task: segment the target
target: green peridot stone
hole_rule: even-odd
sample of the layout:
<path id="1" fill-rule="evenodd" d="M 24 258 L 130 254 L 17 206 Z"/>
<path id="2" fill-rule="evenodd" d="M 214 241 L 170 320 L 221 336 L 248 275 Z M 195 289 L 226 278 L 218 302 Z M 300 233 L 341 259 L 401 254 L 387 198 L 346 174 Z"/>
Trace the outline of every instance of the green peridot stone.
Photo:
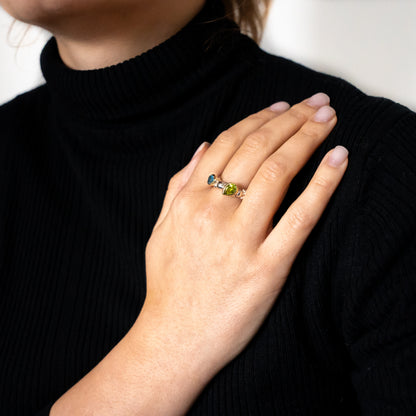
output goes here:
<path id="1" fill-rule="evenodd" d="M 236 185 L 231 183 L 230 182 L 223 190 L 223 194 L 226 195 L 230 196 L 234 195 L 237 191 L 238 190 Z"/>

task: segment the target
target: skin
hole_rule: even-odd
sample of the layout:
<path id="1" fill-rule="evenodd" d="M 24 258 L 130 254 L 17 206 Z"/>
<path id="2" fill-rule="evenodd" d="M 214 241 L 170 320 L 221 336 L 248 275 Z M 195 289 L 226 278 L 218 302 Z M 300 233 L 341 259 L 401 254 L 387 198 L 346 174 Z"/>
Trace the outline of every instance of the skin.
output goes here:
<path id="1" fill-rule="evenodd" d="M 187 166 L 171 179 L 162 210 L 146 248 L 147 296 L 143 307 L 134 325 L 114 349 L 89 373 L 59 399 L 53 406 L 51 415 L 158 415 L 177 416 L 185 414 L 201 391 L 216 373 L 243 350 L 263 322 L 283 287 L 292 265 L 303 244 L 318 221 L 347 168 L 348 158 L 338 168 L 327 164 L 330 151 L 324 158 L 307 187 L 273 229 L 271 221 L 293 178 L 337 123 L 335 111 L 326 105 L 330 99 L 324 94 L 319 94 L 314 103 L 323 107 L 318 111 L 328 116 L 328 122 L 313 121 L 318 109 L 305 101 L 290 108 L 282 104 L 278 112 L 265 109 L 243 120 L 218 136 L 211 146 L 206 144 Z M 218 189 L 207 186 L 206 177 L 213 172 L 222 172 L 223 179 L 240 176 L 248 192 L 243 200 L 223 196 Z M 236 229 L 245 231 L 235 236 Z"/>
<path id="2" fill-rule="evenodd" d="M 198 13 L 203 6 L 205 0 L 177 0 L 173 1 L 161 0 L 0 0 L 0 5 L 11 15 L 17 19 L 26 23 L 42 27 L 54 34 L 57 40 L 58 47 L 61 57 L 65 64 L 71 68 L 81 70 L 96 69 L 119 63 L 136 56 L 148 50 L 172 36 Z"/>
<path id="3" fill-rule="evenodd" d="M 329 202 L 347 168 L 348 158 L 338 168 L 328 164 L 329 152 L 324 158 L 308 186 L 273 228 L 272 219 L 283 199 L 292 180 L 335 126 L 337 119 L 326 94 L 319 94 L 311 100 L 306 100 L 291 107 L 286 103 L 265 109 L 244 119 L 219 135 L 211 145 L 206 143 L 188 164 L 171 179 L 161 212 L 146 248 L 146 268 L 147 292 L 145 303 L 134 325 L 115 347 L 93 369 L 56 401 L 51 410 L 51 416 L 76 415 L 145 415 L 177 416 L 185 414 L 205 386 L 217 372 L 242 351 L 260 327 L 282 289 L 296 256 Z M 60 52 L 66 64 L 77 69 L 97 68 L 119 62 L 137 55 L 172 35 L 198 12 L 204 1 L 90 0 L 60 0 L 58 8 L 56 0 L 1 0 L 1 5 L 18 19 L 47 28 L 56 35 Z M 238 184 L 248 190 L 244 200 L 221 195 L 220 191 L 205 184 L 210 173 L 219 174 L 225 181 L 238 178 Z"/>

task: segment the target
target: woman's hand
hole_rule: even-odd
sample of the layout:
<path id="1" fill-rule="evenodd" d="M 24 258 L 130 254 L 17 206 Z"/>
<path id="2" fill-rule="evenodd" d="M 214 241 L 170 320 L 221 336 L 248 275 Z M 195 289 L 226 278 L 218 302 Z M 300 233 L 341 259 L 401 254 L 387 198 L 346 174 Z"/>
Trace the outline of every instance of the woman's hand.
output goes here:
<path id="1" fill-rule="evenodd" d="M 259 328 L 280 292 L 295 259 L 306 239 L 317 222 L 346 170 L 347 159 L 337 167 L 327 164 L 330 153 L 326 155 L 308 186 L 272 229 L 272 219 L 283 199 L 291 181 L 334 127 L 337 122 L 335 112 L 329 105 L 329 97 L 321 93 L 290 108 L 286 103 L 280 103 L 250 116 L 220 134 L 210 147 L 205 146 L 184 169 L 174 176 L 170 182 L 162 210 L 146 248 L 147 296 L 139 321 L 148 319 L 147 330 L 155 333 L 154 343 L 165 343 L 168 337 L 181 344 L 197 363 L 211 377 L 244 348 Z M 244 199 L 223 196 L 221 190 L 207 185 L 207 179 L 211 172 L 248 190 Z M 348 153 L 341 147 L 338 156 Z"/>
<path id="2" fill-rule="evenodd" d="M 272 219 L 283 199 L 291 181 L 336 124 L 335 112 L 327 106 L 329 99 L 325 94 L 319 94 L 289 109 L 288 104 L 280 103 L 246 118 L 221 134 L 210 147 L 204 146 L 186 167 L 172 178 L 162 210 L 146 249 L 147 295 L 144 305 L 134 325 L 121 341 L 105 356 L 103 360 L 62 396 L 52 407 L 51 416 L 98 414 L 102 416 L 160 415 L 167 416 L 183 415 L 210 379 L 244 348 L 257 331 L 281 291 L 294 261 L 304 242 L 317 222 L 346 170 L 346 150 L 341 147 L 335 158 L 339 166 L 329 166 L 327 154 L 308 186 L 273 228 Z M 220 190 L 207 186 L 206 181 L 211 172 L 248 189 L 244 200 L 222 195 Z"/>

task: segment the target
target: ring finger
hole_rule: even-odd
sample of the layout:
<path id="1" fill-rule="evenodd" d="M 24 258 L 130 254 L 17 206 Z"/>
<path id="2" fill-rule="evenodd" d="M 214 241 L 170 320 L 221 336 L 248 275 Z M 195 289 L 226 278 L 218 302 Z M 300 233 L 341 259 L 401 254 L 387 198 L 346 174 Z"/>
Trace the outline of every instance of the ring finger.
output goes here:
<path id="1" fill-rule="evenodd" d="M 269 107 L 262 110 L 249 116 L 235 124 L 223 132 L 217 137 L 204 155 L 188 182 L 188 186 L 201 189 L 206 186 L 206 181 L 209 174 L 214 172 L 219 176 L 232 156 L 237 150 L 245 138 L 245 137 L 258 129 L 264 124 L 275 118 L 290 108 L 289 104 L 282 101 L 273 105 L 273 110 Z"/>

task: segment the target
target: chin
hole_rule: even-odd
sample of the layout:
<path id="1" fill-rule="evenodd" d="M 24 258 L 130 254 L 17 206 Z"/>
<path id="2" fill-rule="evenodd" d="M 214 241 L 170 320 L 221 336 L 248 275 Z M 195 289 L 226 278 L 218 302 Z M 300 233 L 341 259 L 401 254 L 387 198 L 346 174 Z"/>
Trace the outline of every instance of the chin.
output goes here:
<path id="1" fill-rule="evenodd" d="M 73 17 L 81 14 L 99 12 L 110 8 L 114 9 L 120 6 L 127 1 L 113 0 L 0 0 L 0 6 L 13 17 L 23 22 L 40 26 L 47 28 L 54 25 L 52 24 L 60 19 Z M 139 1 L 129 0 L 132 3 Z"/>

